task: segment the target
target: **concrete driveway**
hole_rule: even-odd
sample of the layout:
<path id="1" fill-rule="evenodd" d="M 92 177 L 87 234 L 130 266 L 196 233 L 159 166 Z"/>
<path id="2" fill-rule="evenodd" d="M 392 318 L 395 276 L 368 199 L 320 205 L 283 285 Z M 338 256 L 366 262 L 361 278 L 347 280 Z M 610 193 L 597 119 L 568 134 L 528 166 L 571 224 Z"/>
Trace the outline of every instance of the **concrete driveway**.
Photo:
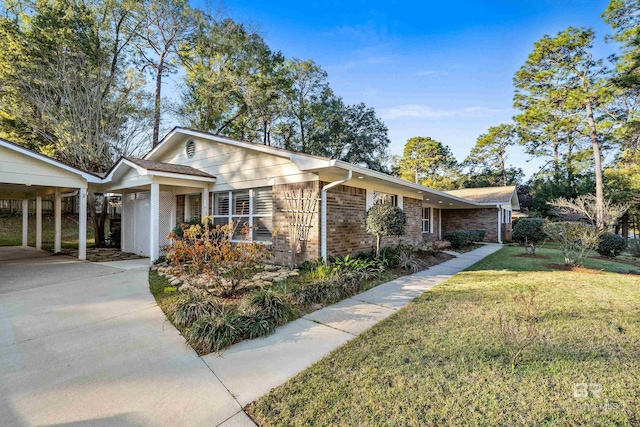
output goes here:
<path id="1" fill-rule="evenodd" d="M 199 425 L 216 426 L 238 413 L 241 407 L 197 354 L 185 346 L 184 340 L 166 320 L 148 290 L 146 267 L 134 268 L 136 263 L 110 265 L 80 262 L 68 257 L 51 255 L 31 248 L 0 248 L 0 425 L 5 426 L 82 425 L 114 426 L 119 425 Z"/>

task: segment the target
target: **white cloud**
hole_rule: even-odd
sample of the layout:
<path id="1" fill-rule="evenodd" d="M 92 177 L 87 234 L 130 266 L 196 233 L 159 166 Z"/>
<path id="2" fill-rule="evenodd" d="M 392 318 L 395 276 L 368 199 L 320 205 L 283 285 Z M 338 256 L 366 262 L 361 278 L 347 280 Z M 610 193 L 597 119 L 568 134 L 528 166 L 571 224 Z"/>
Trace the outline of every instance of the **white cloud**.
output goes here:
<path id="1" fill-rule="evenodd" d="M 437 109 L 425 105 L 415 104 L 405 104 L 381 110 L 381 117 L 385 120 L 395 120 L 416 118 L 421 119 L 436 119 L 446 117 L 488 117 L 509 112 L 509 109 L 495 109 L 479 106 L 466 107 L 458 109 Z"/>

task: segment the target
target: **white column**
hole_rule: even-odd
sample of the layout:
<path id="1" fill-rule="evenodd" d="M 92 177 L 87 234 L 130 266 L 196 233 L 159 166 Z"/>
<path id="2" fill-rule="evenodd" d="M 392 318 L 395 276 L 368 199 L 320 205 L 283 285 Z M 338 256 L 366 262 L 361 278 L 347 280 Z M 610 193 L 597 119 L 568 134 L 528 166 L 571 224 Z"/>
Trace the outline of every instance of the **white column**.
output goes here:
<path id="1" fill-rule="evenodd" d="M 54 253 L 61 253 L 61 212 L 62 211 L 61 206 L 62 199 L 60 191 L 58 188 L 56 188 L 54 198 Z"/>
<path id="2" fill-rule="evenodd" d="M 209 193 L 208 188 L 204 188 L 202 189 L 201 198 L 201 218 L 203 218 L 207 216 L 209 216 Z"/>
<path id="3" fill-rule="evenodd" d="M 121 245 L 120 250 L 123 252 L 127 252 L 126 247 L 125 222 L 129 218 L 126 218 L 126 213 L 125 215 L 126 209 L 127 197 L 126 193 L 121 193 L 121 220 L 120 227 L 121 239 L 120 237 Z"/>
<path id="4" fill-rule="evenodd" d="M 37 195 L 36 200 L 36 249 L 42 249 L 42 197 Z"/>
<path id="5" fill-rule="evenodd" d="M 439 216 L 438 225 L 439 225 L 438 230 L 438 239 L 441 240 L 442 240 L 442 209 L 438 209 Z"/>
<path id="6" fill-rule="evenodd" d="M 87 188 L 80 188 L 78 198 L 79 196 L 79 225 L 78 248 L 78 260 L 86 260 L 86 245 L 87 223 Z"/>
<path id="7" fill-rule="evenodd" d="M 159 205 L 159 184 L 153 182 L 150 187 L 150 203 L 149 232 L 150 234 L 149 239 L 149 250 L 150 262 L 153 263 L 159 256 Z"/>
<path id="8" fill-rule="evenodd" d="M 190 197 L 189 195 L 185 195 L 184 208 L 184 222 L 190 221 L 190 220 L 192 216 L 191 210 Z"/>
<path id="9" fill-rule="evenodd" d="M 502 222 L 502 211 L 501 207 L 498 207 L 497 210 L 498 214 L 497 215 L 497 224 L 498 228 L 497 235 L 497 241 L 498 243 L 502 243 L 502 232 L 501 228 Z"/>
<path id="10" fill-rule="evenodd" d="M 22 246 L 28 246 L 28 199 L 23 199 L 22 202 Z"/>
<path id="11" fill-rule="evenodd" d="M 434 232 L 434 219 L 435 221 L 434 214 L 434 209 L 433 207 L 429 207 L 429 232 L 432 236 Z"/>

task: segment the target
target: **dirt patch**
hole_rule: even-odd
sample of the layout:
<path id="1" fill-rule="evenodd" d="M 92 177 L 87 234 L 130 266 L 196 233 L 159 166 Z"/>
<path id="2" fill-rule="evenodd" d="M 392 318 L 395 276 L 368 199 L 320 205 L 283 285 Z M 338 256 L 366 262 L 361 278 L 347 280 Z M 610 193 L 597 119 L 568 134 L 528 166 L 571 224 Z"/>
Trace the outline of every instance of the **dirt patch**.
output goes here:
<path id="1" fill-rule="evenodd" d="M 474 250 L 483 247 L 484 245 L 473 243 L 472 244 L 459 248 L 453 250 L 461 254 L 473 251 Z"/>
<path id="2" fill-rule="evenodd" d="M 590 256 L 589 258 L 608 261 L 612 262 L 640 267 L 640 261 L 624 259 L 613 258 L 601 256 Z"/>
<path id="3" fill-rule="evenodd" d="M 545 255 L 526 253 L 522 253 L 517 255 L 511 255 L 514 257 L 525 258 L 544 259 L 549 259 L 550 257 Z"/>
<path id="4" fill-rule="evenodd" d="M 566 271 L 570 271 L 588 274 L 603 274 L 603 270 L 596 270 L 583 267 L 579 267 L 569 266 L 565 264 L 549 263 L 547 267 L 557 270 Z"/>

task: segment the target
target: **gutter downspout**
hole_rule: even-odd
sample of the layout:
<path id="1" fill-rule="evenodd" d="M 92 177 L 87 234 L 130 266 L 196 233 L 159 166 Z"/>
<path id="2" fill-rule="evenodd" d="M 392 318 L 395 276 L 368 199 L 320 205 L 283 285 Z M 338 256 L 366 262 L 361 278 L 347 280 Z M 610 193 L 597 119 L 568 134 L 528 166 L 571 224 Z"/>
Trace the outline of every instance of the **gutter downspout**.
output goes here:
<path id="1" fill-rule="evenodd" d="M 501 205 L 497 205 L 498 218 L 498 222 L 497 239 L 499 244 L 502 244 L 502 236 L 501 229 L 502 221 L 501 223 L 502 217 L 502 212 Z"/>
<path id="2" fill-rule="evenodd" d="M 330 183 L 321 188 L 321 257 L 326 263 L 327 259 L 327 190 L 342 184 L 352 179 L 353 173 L 351 170 L 348 170 L 346 178 L 341 180 Z"/>

